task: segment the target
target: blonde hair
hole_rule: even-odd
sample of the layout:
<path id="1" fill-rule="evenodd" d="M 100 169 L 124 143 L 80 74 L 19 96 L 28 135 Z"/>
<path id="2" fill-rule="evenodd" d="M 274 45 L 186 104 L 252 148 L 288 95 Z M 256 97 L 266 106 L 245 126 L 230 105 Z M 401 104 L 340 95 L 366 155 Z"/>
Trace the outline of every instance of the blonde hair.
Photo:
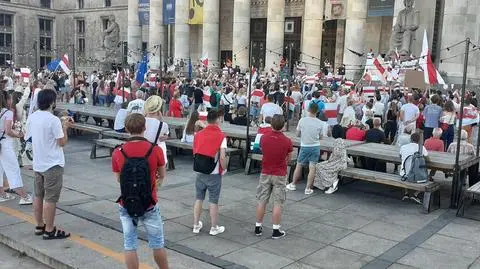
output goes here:
<path id="1" fill-rule="evenodd" d="M 160 96 L 154 95 L 153 95 L 146 100 L 144 106 L 144 112 L 145 114 L 154 113 L 161 111 L 164 101 Z"/>

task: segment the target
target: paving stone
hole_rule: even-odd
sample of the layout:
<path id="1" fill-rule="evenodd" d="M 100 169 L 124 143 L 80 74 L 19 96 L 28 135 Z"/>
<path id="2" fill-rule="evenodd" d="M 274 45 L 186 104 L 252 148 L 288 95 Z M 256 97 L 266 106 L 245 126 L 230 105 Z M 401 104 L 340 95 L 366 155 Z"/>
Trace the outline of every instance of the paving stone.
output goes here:
<path id="1" fill-rule="evenodd" d="M 248 268 L 262 269 L 281 268 L 293 263 L 293 260 L 288 259 L 282 256 L 275 255 L 268 252 L 263 251 L 257 248 L 251 247 L 246 247 L 239 250 L 226 255 L 221 257 L 223 259 L 245 266 Z"/>
<path id="2" fill-rule="evenodd" d="M 300 217 L 308 218 L 322 216 L 328 213 L 330 211 L 320 206 L 315 206 L 311 205 L 301 202 L 295 202 L 290 204 L 287 202 L 284 207 L 284 212 L 288 214 L 292 213 L 290 214 L 296 215 Z"/>
<path id="3" fill-rule="evenodd" d="M 398 261 L 399 263 L 419 268 L 451 269 L 465 269 L 475 260 L 463 257 L 450 254 L 420 247 L 416 247 L 413 251 L 409 253 Z"/>
<path id="4" fill-rule="evenodd" d="M 103 216 L 109 216 L 116 215 L 118 220 L 119 212 L 119 205 L 108 200 L 102 200 L 100 201 L 94 201 L 77 205 L 74 206 L 74 207 L 87 211 Z"/>
<path id="5" fill-rule="evenodd" d="M 307 223 L 297 226 L 292 233 L 300 236 L 307 239 L 318 241 L 322 243 L 329 244 L 334 242 L 346 236 L 353 231 L 341 228 L 314 222 L 307 222 Z"/>
<path id="6" fill-rule="evenodd" d="M 363 254 L 358 253 L 343 249 L 332 246 L 327 246 L 321 249 L 307 257 L 299 261 L 313 266 L 318 266 L 324 269 L 338 269 L 347 268 L 352 269 L 361 268 L 368 263 L 374 259 L 373 257 Z"/>
<path id="7" fill-rule="evenodd" d="M 282 268 L 283 269 L 318 269 L 321 267 L 315 267 L 311 265 L 303 264 L 305 263 L 296 262 Z"/>
<path id="8" fill-rule="evenodd" d="M 245 245 L 251 245 L 263 240 L 267 237 L 272 234 L 271 226 L 267 227 L 265 225 L 263 231 L 264 233 L 264 237 L 258 237 L 254 235 L 254 230 L 255 222 L 245 222 L 239 221 L 226 217 L 222 217 L 222 225 L 226 226 L 229 231 L 216 236 L 235 242 Z"/>
<path id="9" fill-rule="evenodd" d="M 213 265 L 202 262 L 198 260 L 177 252 L 176 251 L 168 250 L 167 248 L 167 254 L 170 267 L 176 269 L 213 269 L 220 268 Z"/>
<path id="10" fill-rule="evenodd" d="M 348 229 L 355 230 L 359 229 L 372 222 L 372 220 L 364 217 L 348 214 L 337 212 L 332 212 L 324 215 L 320 217 L 314 219 L 311 221 L 323 223 L 330 225 Z"/>
<path id="11" fill-rule="evenodd" d="M 480 242 L 475 242 L 442 235 L 436 234 L 430 238 L 420 245 L 420 247 L 431 249 L 447 253 L 454 256 L 462 256 L 468 258 L 476 258 L 480 256 Z"/>
<path id="12" fill-rule="evenodd" d="M 218 257 L 235 251 L 245 247 L 246 246 L 215 236 L 211 236 L 207 234 L 209 229 L 205 229 L 202 233 L 198 235 L 178 242 L 180 244 L 215 257 Z M 228 226 L 226 231 L 228 233 Z"/>
<path id="13" fill-rule="evenodd" d="M 396 242 L 357 232 L 355 232 L 341 239 L 332 245 L 342 248 L 365 254 L 376 257 L 380 255 L 392 247 L 396 244 Z"/>
<path id="14" fill-rule="evenodd" d="M 359 230 L 359 232 L 395 241 L 401 241 L 403 240 L 415 232 L 413 229 L 398 225 L 390 223 L 379 221 L 375 221 L 368 224 Z"/>
<path id="15" fill-rule="evenodd" d="M 387 268 L 390 269 L 419 269 L 415 267 L 414 267 L 401 264 L 397 263 L 393 264 L 389 267 Z"/>
<path id="16" fill-rule="evenodd" d="M 306 239 L 290 234 L 280 240 L 274 240 L 269 238 L 270 234 L 267 234 L 262 237 L 264 238 L 268 238 L 264 240 L 255 244 L 254 247 L 288 258 L 295 260 L 298 260 L 324 247 L 325 245 L 317 242 Z"/>
<path id="17" fill-rule="evenodd" d="M 480 269 L 480 260 L 478 259 L 474 261 L 474 263 L 469 266 L 468 269 Z"/>
<path id="18" fill-rule="evenodd" d="M 245 203 L 241 202 L 230 202 L 225 205 L 221 206 L 220 207 L 219 211 L 221 214 L 230 218 L 238 220 L 243 221 L 250 219 L 255 216 L 256 212 L 256 207 L 250 204 Z"/>
<path id="19" fill-rule="evenodd" d="M 165 220 L 173 219 L 182 216 L 188 215 L 192 215 L 192 208 L 184 205 L 180 203 L 164 199 L 160 199 L 159 198 L 158 203 L 162 217 Z"/>
<path id="20" fill-rule="evenodd" d="M 191 227 L 187 227 L 181 224 L 176 223 L 172 221 L 164 221 L 164 229 L 165 239 L 169 241 L 170 242 L 176 242 L 195 236 L 192 232 L 192 228 Z"/>
<path id="21" fill-rule="evenodd" d="M 461 239 L 478 242 L 480 242 L 480 229 L 479 222 L 475 220 L 475 223 L 471 223 L 463 222 L 464 224 L 451 223 L 447 225 L 437 233 Z"/>
<path id="22" fill-rule="evenodd" d="M 326 196 L 328 195 L 322 194 L 316 195 L 302 200 L 302 203 L 308 204 L 314 206 L 330 210 L 337 210 L 347 206 L 352 203 L 351 199 L 343 199 L 343 197 L 337 197 L 337 196 L 336 192 L 334 195 Z"/>

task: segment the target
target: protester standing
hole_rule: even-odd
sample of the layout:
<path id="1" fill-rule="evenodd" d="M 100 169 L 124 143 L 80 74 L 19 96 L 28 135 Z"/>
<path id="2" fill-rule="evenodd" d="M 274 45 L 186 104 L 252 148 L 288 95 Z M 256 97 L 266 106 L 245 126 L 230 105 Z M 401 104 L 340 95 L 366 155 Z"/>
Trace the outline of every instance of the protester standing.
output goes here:
<path id="1" fill-rule="evenodd" d="M 38 93 L 38 106 L 39 110 L 31 114 L 28 118 L 25 139 L 32 139 L 33 153 L 33 169 L 35 173 L 34 192 L 35 197 L 33 202 L 34 212 L 36 222 L 35 235 L 43 235 L 43 239 L 64 239 L 71 235 L 55 227 L 54 224 L 56 205 L 60 197 L 62 187 L 65 162 L 63 148 L 67 143 L 68 139 L 67 132 L 73 122 L 72 118 L 63 116 L 61 120 L 52 114 L 55 108 L 56 94 L 54 90 L 50 89 L 44 89 Z"/>

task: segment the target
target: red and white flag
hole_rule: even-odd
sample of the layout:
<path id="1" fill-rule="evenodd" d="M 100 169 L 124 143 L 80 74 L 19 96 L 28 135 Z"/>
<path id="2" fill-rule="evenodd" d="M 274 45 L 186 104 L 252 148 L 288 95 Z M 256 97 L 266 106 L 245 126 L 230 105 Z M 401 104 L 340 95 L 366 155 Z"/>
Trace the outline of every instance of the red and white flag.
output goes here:
<path id="1" fill-rule="evenodd" d="M 434 85 L 439 84 L 445 85 L 445 82 L 436 68 L 432 61 L 431 57 L 431 53 L 428 46 L 428 42 L 427 33 L 425 29 L 424 34 L 424 36 L 421 56 L 419 62 L 424 72 L 425 83 L 430 85 Z"/>
<path id="2" fill-rule="evenodd" d="M 69 59 L 67 54 L 64 54 L 64 55 L 61 60 L 59 64 L 63 71 L 68 75 L 69 75 L 71 71 L 70 72 L 69 63 Z"/>
<path id="3" fill-rule="evenodd" d="M 30 76 L 31 72 L 32 71 L 28 68 L 20 68 L 20 72 L 22 79 L 23 77 L 23 82 L 28 83 L 29 81 Z"/>
<path id="4" fill-rule="evenodd" d="M 383 67 L 384 62 L 380 55 L 372 61 L 375 68 L 374 70 L 377 76 L 378 80 L 385 84 L 387 83 L 387 77 L 388 73 L 384 66 Z"/>
<path id="5" fill-rule="evenodd" d="M 374 98 L 375 96 L 375 88 L 376 90 L 375 86 L 364 86 L 363 89 L 363 96 L 366 98 L 371 99 L 369 98 Z"/>
<path id="6" fill-rule="evenodd" d="M 325 107 L 324 114 L 328 120 L 328 124 L 332 126 L 337 124 L 337 118 L 338 108 L 338 104 L 336 103 L 325 103 Z"/>
<path id="7" fill-rule="evenodd" d="M 288 110 L 290 111 L 294 111 L 295 109 L 295 103 L 293 98 L 289 96 L 286 96 L 285 99 L 286 104 L 288 104 Z"/>
<path id="8" fill-rule="evenodd" d="M 202 57 L 201 59 L 200 59 L 203 65 L 208 68 L 209 62 L 208 52 L 206 52 Z"/>

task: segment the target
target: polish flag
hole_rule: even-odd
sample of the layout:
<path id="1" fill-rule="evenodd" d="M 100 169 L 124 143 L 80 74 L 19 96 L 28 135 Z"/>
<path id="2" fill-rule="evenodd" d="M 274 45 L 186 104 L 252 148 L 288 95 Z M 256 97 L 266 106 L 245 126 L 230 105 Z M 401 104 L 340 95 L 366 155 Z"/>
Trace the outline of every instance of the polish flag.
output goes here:
<path id="1" fill-rule="evenodd" d="M 424 32 L 424 36 L 422 50 L 421 57 L 419 61 L 420 65 L 424 71 L 424 73 L 425 83 L 431 85 L 440 84 L 445 85 L 445 82 L 434 65 L 431 59 L 431 53 L 428 47 L 428 42 L 426 29 Z"/>
<path id="2" fill-rule="evenodd" d="M 328 124 L 333 126 L 337 124 L 337 118 L 338 108 L 338 104 L 336 103 L 325 103 L 325 108 L 324 113 L 326 117 L 328 120 Z"/>
<path id="3" fill-rule="evenodd" d="M 203 66 L 208 68 L 209 62 L 208 52 L 206 52 L 202 57 L 201 59 L 200 59 L 203 65 Z"/>
<path id="4" fill-rule="evenodd" d="M 61 60 L 59 64 L 63 71 L 68 75 L 70 74 L 69 61 L 67 53 L 66 55 L 65 53 Z"/>
<path id="5" fill-rule="evenodd" d="M 23 82 L 24 82 L 28 83 L 29 81 L 30 76 L 31 72 L 32 71 L 28 68 L 20 68 L 20 72 L 22 79 L 23 77 Z"/>

